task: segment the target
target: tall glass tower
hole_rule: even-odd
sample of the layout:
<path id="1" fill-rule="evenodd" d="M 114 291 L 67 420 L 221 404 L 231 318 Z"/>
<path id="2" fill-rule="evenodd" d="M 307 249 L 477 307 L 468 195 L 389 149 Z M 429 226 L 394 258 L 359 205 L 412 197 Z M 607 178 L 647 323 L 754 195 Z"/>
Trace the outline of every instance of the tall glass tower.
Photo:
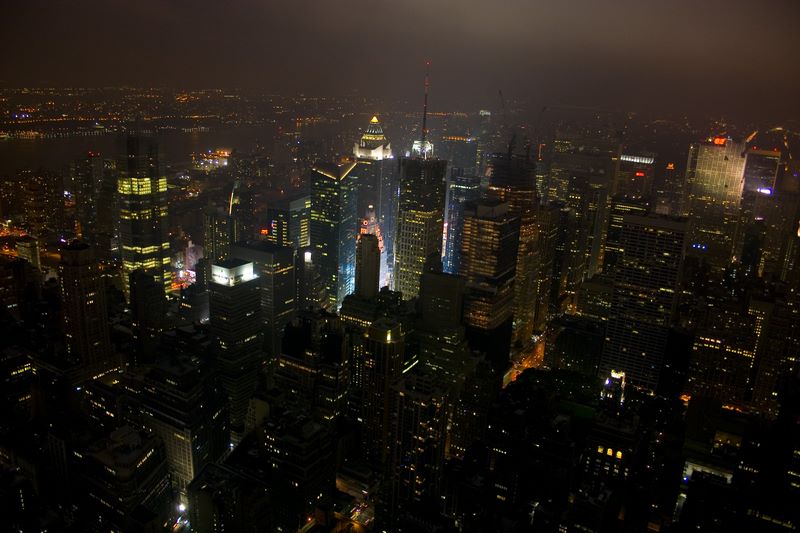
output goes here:
<path id="1" fill-rule="evenodd" d="M 345 296 L 354 292 L 357 224 L 356 205 L 356 188 L 351 172 L 359 165 L 357 161 L 349 160 L 338 164 L 319 164 L 312 169 L 311 196 L 311 220 L 310 229 L 311 245 L 315 252 L 315 261 L 319 267 L 319 272 L 328 295 L 326 305 L 331 310 L 338 310 Z"/>
<path id="2" fill-rule="evenodd" d="M 141 269 L 153 275 L 159 283 L 163 284 L 165 292 L 169 290 L 171 285 L 170 260 L 170 245 L 168 237 L 167 216 L 168 211 L 167 182 L 159 156 L 158 144 L 153 137 L 133 135 L 126 138 L 126 147 L 124 159 L 118 165 L 119 174 L 117 179 L 119 234 L 120 249 L 123 268 L 123 284 L 126 295 L 129 295 L 129 276 L 134 270 Z"/>

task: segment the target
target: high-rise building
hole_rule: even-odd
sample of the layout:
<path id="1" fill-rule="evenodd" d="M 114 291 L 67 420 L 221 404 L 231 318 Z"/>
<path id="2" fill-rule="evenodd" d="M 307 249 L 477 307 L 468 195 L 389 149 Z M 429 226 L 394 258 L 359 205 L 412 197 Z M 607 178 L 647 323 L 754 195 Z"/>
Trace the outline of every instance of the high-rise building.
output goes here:
<path id="1" fill-rule="evenodd" d="M 740 262 L 752 274 L 763 277 L 767 263 L 774 263 L 776 257 L 780 255 L 780 245 L 775 242 L 775 231 L 786 234 L 785 228 L 777 229 L 783 226 L 781 212 L 787 203 L 785 192 L 778 182 L 778 174 L 781 167 L 781 155 L 779 151 L 750 149 L 748 153 L 744 171 L 744 182 L 742 197 L 740 226 L 734 247 L 739 253 Z"/>
<path id="2" fill-rule="evenodd" d="M 379 288 L 380 264 L 380 253 L 377 236 L 370 234 L 360 234 L 358 240 L 356 254 L 356 268 L 355 293 L 361 297 L 367 299 L 373 299 L 377 297 Z"/>
<path id="3" fill-rule="evenodd" d="M 545 250 L 541 249 L 539 224 L 537 222 L 538 200 L 535 179 L 535 168 L 532 161 L 525 156 L 508 153 L 496 153 L 487 156 L 487 174 L 490 180 L 487 195 L 491 198 L 508 203 L 510 214 L 519 219 L 519 240 L 515 267 L 513 337 L 513 344 L 516 350 L 524 349 L 530 344 L 533 333 L 540 292 L 544 295 L 543 287 L 550 276 L 550 272 L 546 272 L 541 260 Z"/>
<path id="4" fill-rule="evenodd" d="M 691 353 L 686 386 L 687 392 L 693 397 L 701 397 L 712 398 L 740 408 L 745 407 L 752 386 L 751 380 L 756 351 L 757 340 L 756 327 L 760 317 L 742 312 L 734 302 L 724 300 L 709 303 L 707 310 L 696 331 Z"/>
<path id="5" fill-rule="evenodd" d="M 709 264 L 714 270 L 721 270 L 730 265 L 738 252 L 735 248 L 736 237 L 739 226 L 739 212 L 741 204 L 746 160 L 746 147 L 743 143 L 735 141 L 729 137 L 717 136 L 703 142 L 690 144 L 686 177 L 687 197 L 686 208 L 689 219 L 689 233 L 687 255 L 700 258 Z"/>
<path id="6" fill-rule="evenodd" d="M 217 370 L 224 390 L 228 398 L 232 438 L 236 444 L 242 436 L 248 404 L 258 385 L 258 375 L 263 362 L 260 282 L 254 271 L 253 263 L 240 259 L 231 258 L 213 265 L 210 283 L 210 328 L 216 359 Z"/>
<path id="7" fill-rule="evenodd" d="M 419 281 L 426 260 L 432 253 L 441 256 L 443 231 L 443 218 L 445 203 L 445 174 L 448 162 L 442 160 L 411 157 L 400 159 L 400 191 L 395 249 L 395 266 L 393 271 L 394 289 L 402 293 L 404 299 L 411 299 L 417 297 L 419 290 Z"/>
<path id="8" fill-rule="evenodd" d="M 383 184 L 383 173 L 389 169 L 390 161 L 393 157 L 391 145 L 386 138 L 377 116 L 373 116 L 366 130 L 353 148 L 353 156 L 359 161 L 359 165 L 355 172 L 355 184 L 357 191 L 357 208 L 359 213 L 363 213 L 370 205 L 381 207 L 381 191 Z"/>
<path id="9" fill-rule="evenodd" d="M 393 394 L 392 387 L 402 375 L 405 352 L 405 335 L 400 323 L 390 318 L 381 318 L 372 323 L 363 336 L 364 349 L 363 353 L 366 375 L 363 384 L 362 417 L 365 428 L 364 435 L 364 454 L 367 460 L 378 468 L 390 467 L 390 457 L 392 433 Z"/>
<path id="10" fill-rule="evenodd" d="M 208 260 L 207 267 L 209 268 L 214 262 L 221 261 L 228 258 L 230 254 L 230 247 L 241 239 L 241 228 L 237 219 L 222 207 L 208 207 L 204 213 L 203 221 L 204 239 L 204 257 Z M 210 275 L 210 269 L 205 275 Z"/>
<path id="11" fill-rule="evenodd" d="M 425 515 L 435 509 L 441 497 L 449 403 L 447 391 L 433 376 L 419 372 L 409 372 L 391 388 L 394 399 L 393 429 L 391 441 L 392 467 L 390 473 L 390 499 L 387 513 L 390 522 L 413 515 Z"/>
<path id="12" fill-rule="evenodd" d="M 612 275 L 613 285 L 612 303 L 599 370 L 601 377 L 607 377 L 613 372 L 624 372 L 628 384 L 655 392 L 658 384 L 667 345 L 667 337 L 677 305 L 678 285 L 684 253 L 686 222 L 681 219 L 626 214 L 622 217 L 619 235 L 619 252 Z"/>
<path id="13" fill-rule="evenodd" d="M 620 154 L 619 163 L 616 169 L 612 184 L 610 194 L 614 196 L 622 196 L 642 198 L 649 198 L 653 192 L 655 154 L 649 153 L 641 153 L 637 154 Z"/>
<path id="14" fill-rule="evenodd" d="M 29 262 L 32 266 L 38 270 L 41 270 L 41 262 L 39 240 L 29 236 L 24 236 L 17 240 L 16 249 L 18 257 L 22 258 Z"/>
<path id="15" fill-rule="evenodd" d="M 78 241 L 74 241 L 61 249 L 61 259 L 59 265 L 59 274 L 63 304 L 63 325 L 67 358 L 84 368 L 89 374 L 106 369 L 112 362 L 112 349 L 110 341 L 104 280 L 100 273 L 100 268 L 89 245 Z"/>
<path id="16" fill-rule="evenodd" d="M 254 272 L 259 278 L 261 307 L 260 312 L 264 345 L 267 357 L 269 371 L 273 368 L 275 360 L 279 353 L 284 328 L 293 318 L 297 309 L 296 278 L 294 250 L 290 247 L 277 245 L 263 241 L 242 241 L 231 246 L 231 257 L 252 262 L 254 266 Z"/>
<path id="17" fill-rule="evenodd" d="M 229 450 L 230 434 L 225 394 L 217 385 L 215 376 L 210 367 L 198 359 L 179 353 L 173 353 L 162 358 L 144 374 L 128 374 L 123 376 L 124 390 L 135 392 L 133 408 L 141 424 L 160 437 L 165 446 L 168 468 L 174 491 L 181 495 L 182 503 L 186 503 L 186 487 L 205 465 L 217 461 Z"/>
<path id="18" fill-rule="evenodd" d="M 25 227 L 30 235 L 37 238 L 43 237 L 47 231 L 61 232 L 64 228 L 64 188 L 62 176 L 39 169 L 35 171 L 26 170 L 19 173 L 19 184 L 22 189 L 22 219 Z"/>
<path id="19" fill-rule="evenodd" d="M 135 270 L 130 275 L 130 304 L 132 324 L 132 330 L 136 346 L 136 359 L 133 363 L 137 366 L 154 360 L 156 350 L 158 346 L 161 333 L 167 326 L 167 303 L 162 285 L 154 279 L 153 275 L 142 270 Z"/>
<path id="20" fill-rule="evenodd" d="M 127 425 L 113 431 L 109 436 L 91 444 L 87 449 L 74 453 L 79 461 L 79 472 L 87 509 L 95 523 L 102 523 L 111 530 L 124 531 L 142 531 L 153 530 L 161 526 L 171 513 L 171 495 L 165 450 L 161 441 L 156 435 Z"/>
<path id="21" fill-rule="evenodd" d="M 167 181 L 159 155 L 158 144 L 154 138 L 137 135 L 127 136 L 125 155 L 117 167 L 119 174 L 117 180 L 119 241 L 123 270 L 123 284 L 126 294 L 129 295 L 129 274 L 135 270 L 140 269 L 150 272 L 163 285 L 165 292 L 171 288 L 170 255 L 167 216 L 168 210 Z"/>
<path id="22" fill-rule="evenodd" d="M 348 161 L 336 164 L 319 164 L 312 169 L 311 200 L 311 244 L 316 253 L 314 259 L 328 294 L 327 306 L 333 310 L 338 310 L 345 296 L 353 292 L 354 286 L 356 237 L 357 233 L 356 190 L 351 174 L 358 164 L 357 161 Z"/>
<path id="23" fill-rule="evenodd" d="M 514 289 L 518 250 L 520 219 L 510 211 L 509 204 L 496 199 L 488 199 L 467 204 L 464 210 L 464 231 L 462 249 L 461 275 L 465 277 L 467 290 L 464 303 L 464 318 L 471 347 L 486 354 L 498 372 L 505 371 L 509 361 L 514 310 Z"/>
<path id="24" fill-rule="evenodd" d="M 451 170 L 456 170 L 455 174 L 465 176 L 474 175 L 478 175 L 478 144 L 476 139 L 470 136 L 452 135 L 444 135 L 441 143 L 442 149 L 438 151 L 441 158 L 447 160 L 450 166 Z"/>
<path id="25" fill-rule="evenodd" d="M 476 200 L 480 197 L 480 177 L 476 174 L 461 174 L 458 168 L 452 168 L 447 181 L 447 193 L 445 220 L 445 249 L 443 263 L 444 270 L 449 273 L 458 273 L 460 266 L 460 258 L 463 228 L 463 206 L 468 202 Z"/>
<path id="26" fill-rule="evenodd" d="M 384 244 L 382 262 L 386 266 L 381 269 L 387 273 L 393 268 L 395 235 L 398 195 L 397 168 L 391 148 L 377 117 L 373 116 L 367 129 L 358 142 L 354 145 L 353 154 L 360 162 L 356 171 L 358 178 L 364 185 L 359 187 L 364 193 L 359 193 L 358 208 L 359 216 L 372 206 L 375 210 Z"/>
<path id="27" fill-rule="evenodd" d="M 292 243 L 299 248 L 311 246 L 310 239 L 311 201 L 311 196 L 306 194 L 290 200 L 289 205 L 290 222 L 289 233 Z"/>
<path id="28" fill-rule="evenodd" d="M 300 313 L 298 317 L 286 327 L 275 375 L 275 386 L 285 395 L 284 403 L 289 409 L 313 415 L 314 419 L 327 425 L 331 425 L 339 421 L 346 409 L 350 384 L 350 364 L 348 358 L 347 341 L 338 316 L 323 310 L 307 310 Z"/>
<path id="29" fill-rule="evenodd" d="M 94 152 L 88 152 L 86 156 L 75 163 L 73 171 L 73 181 L 72 188 L 74 193 L 76 216 L 79 234 L 83 240 L 93 246 L 99 257 L 104 257 L 111 252 L 112 242 L 114 235 L 114 213 L 116 185 L 113 162 L 103 159 L 100 153 Z"/>

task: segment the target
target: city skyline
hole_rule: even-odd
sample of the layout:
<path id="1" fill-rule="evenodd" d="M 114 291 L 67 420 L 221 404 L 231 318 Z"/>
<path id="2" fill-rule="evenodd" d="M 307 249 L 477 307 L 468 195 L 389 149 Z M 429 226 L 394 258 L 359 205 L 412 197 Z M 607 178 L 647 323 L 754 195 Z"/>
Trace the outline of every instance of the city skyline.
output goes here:
<path id="1" fill-rule="evenodd" d="M 0 7 L 7 30 L 0 38 L 7 60 L 0 67 L 0 520 L 6 530 L 132 533 L 471 533 L 788 532 L 800 529 L 800 137 L 797 69 L 799 4 L 786 1 L 569 2 L 371 2 L 163 1 L 51 3 L 33 0 Z"/>

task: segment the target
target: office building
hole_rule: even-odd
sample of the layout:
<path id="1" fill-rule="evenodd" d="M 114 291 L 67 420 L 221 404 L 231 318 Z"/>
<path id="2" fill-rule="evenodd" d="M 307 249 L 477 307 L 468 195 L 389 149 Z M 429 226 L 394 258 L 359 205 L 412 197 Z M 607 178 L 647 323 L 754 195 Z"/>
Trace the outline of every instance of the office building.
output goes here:
<path id="1" fill-rule="evenodd" d="M 338 317 L 323 310 L 305 310 L 285 329 L 275 375 L 275 387 L 284 394 L 284 403 L 288 409 L 309 414 L 317 421 L 330 426 L 340 420 L 347 408 L 351 373 L 347 340 Z"/>
<path id="2" fill-rule="evenodd" d="M 541 259 L 548 252 L 541 247 L 545 243 L 540 241 L 540 228 L 537 222 L 538 200 L 533 162 L 525 156 L 508 153 L 488 154 L 486 161 L 489 184 L 486 196 L 508 203 L 510 213 L 519 220 L 519 239 L 515 269 L 514 297 L 513 342 L 515 351 L 520 351 L 530 345 L 534 331 L 538 303 L 545 294 L 544 286 L 550 275 Z"/>
<path id="3" fill-rule="evenodd" d="M 136 366 L 153 361 L 159 342 L 161 333 L 167 328 L 167 301 L 161 284 L 149 273 L 142 270 L 135 270 L 130 275 L 130 295 L 131 327 L 134 337 L 136 358 L 133 362 Z"/>
<path id="4" fill-rule="evenodd" d="M 84 491 L 82 496 L 94 523 L 103 523 L 107 529 L 122 531 L 152 531 L 161 526 L 170 516 L 172 498 L 166 456 L 163 444 L 157 436 L 143 430 L 124 425 L 75 455 L 78 460 L 80 485 Z"/>
<path id="5" fill-rule="evenodd" d="M 207 269 L 206 276 L 210 276 L 210 268 L 213 263 L 227 259 L 230 254 L 230 246 L 241 239 L 241 227 L 238 221 L 225 209 L 221 207 L 210 207 L 205 210 L 203 218 L 204 241 L 203 246 L 204 256 L 208 261 L 206 265 Z"/>
<path id="6" fill-rule="evenodd" d="M 252 262 L 259 281 L 261 306 L 260 311 L 264 348 L 266 354 L 269 372 L 274 368 L 274 362 L 280 351 L 280 345 L 284 327 L 290 322 L 299 308 L 297 304 L 295 256 L 293 248 L 262 241 L 243 241 L 231 246 L 231 257 Z"/>
<path id="7" fill-rule="evenodd" d="M 686 222 L 681 219 L 625 214 L 622 218 L 619 239 L 619 253 L 612 276 L 613 288 L 611 308 L 599 370 L 600 376 L 605 378 L 613 372 L 624 372 L 629 385 L 654 392 L 658 384 L 667 345 L 667 336 L 673 320 L 677 304 L 678 288 L 684 253 Z"/>
<path id="8" fill-rule="evenodd" d="M 232 258 L 213 265 L 210 283 L 210 329 L 218 374 L 224 390 L 228 398 L 231 432 L 235 444 L 242 437 L 247 406 L 256 389 L 264 358 L 262 334 L 260 282 L 255 272 L 252 262 Z"/>
<path id="9" fill-rule="evenodd" d="M 459 169 L 453 168 L 450 173 L 446 184 L 447 190 L 445 221 L 445 247 L 443 263 L 444 270 L 449 273 L 458 273 L 460 266 L 460 258 L 463 228 L 463 208 L 466 203 L 477 200 L 480 196 L 480 177 L 476 174 L 460 174 Z"/>
<path id="10" fill-rule="evenodd" d="M 83 368 L 89 375 L 108 368 L 112 363 L 113 352 L 110 340 L 107 311 L 105 283 L 98 264 L 89 245 L 78 241 L 74 241 L 62 248 L 59 269 L 63 310 L 63 326 L 67 359 Z"/>
<path id="11" fill-rule="evenodd" d="M 729 266 L 737 254 L 735 247 L 736 238 L 739 227 L 739 211 L 741 206 L 746 158 L 746 148 L 744 143 L 734 141 L 731 137 L 717 136 L 698 143 L 691 144 L 687 163 L 686 180 L 687 196 L 686 209 L 689 219 L 689 231 L 687 255 L 703 260 L 714 270 L 722 270 Z"/>
<path id="12" fill-rule="evenodd" d="M 486 354 L 498 372 L 504 372 L 508 364 L 511 345 L 512 325 L 514 317 L 514 289 L 520 226 L 519 218 L 511 213 L 509 204 L 495 199 L 488 199 L 467 204 L 464 210 L 464 233 L 462 247 L 461 275 L 466 278 L 466 291 L 463 314 L 471 347 Z"/>
<path id="13" fill-rule="evenodd" d="M 122 261 L 123 286 L 127 297 L 129 293 L 129 276 L 134 270 L 141 269 L 151 273 L 163 285 L 165 292 L 171 289 L 170 248 L 167 216 L 168 212 L 167 181 L 159 153 L 158 144 L 154 138 L 136 135 L 126 137 L 124 158 L 118 163 L 117 196 L 120 253 Z"/>
<path id="14" fill-rule="evenodd" d="M 186 504 L 186 487 L 205 465 L 220 460 L 229 449 L 230 437 L 226 395 L 218 386 L 212 368 L 197 358 L 185 355 L 179 350 L 159 359 L 154 366 L 143 374 L 132 374 L 123 377 L 124 390 L 133 391 L 132 406 L 135 417 L 141 424 L 159 437 L 165 446 L 168 467 L 173 490 L 180 495 L 182 503 Z"/>
<path id="15" fill-rule="evenodd" d="M 356 199 L 356 186 L 351 174 L 357 165 L 357 161 L 347 161 L 337 164 L 319 164 L 312 169 L 311 198 L 311 222 L 310 227 L 311 245 L 315 251 L 314 261 L 317 265 L 327 293 L 327 306 L 332 310 L 338 310 L 345 296 L 353 292 L 355 272 L 355 256 L 357 228 Z"/>
<path id="16" fill-rule="evenodd" d="M 26 236 L 18 239 L 16 245 L 17 256 L 29 262 L 31 266 L 41 271 L 41 261 L 39 241 L 31 236 Z"/>
<path id="17" fill-rule="evenodd" d="M 365 299 L 373 299 L 377 297 L 380 283 L 380 250 L 378 244 L 378 239 L 375 235 L 369 234 L 361 234 L 358 238 L 356 254 L 356 268 L 355 293 Z"/>
<path id="18" fill-rule="evenodd" d="M 405 334 L 400 323 L 392 318 L 380 318 L 372 323 L 363 336 L 363 353 L 365 374 L 362 388 L 361 417 L 364 427 L 364 456 L 378 471 L 390 466 L 392 436 L 392 420 L 394 401 L 392 387 L 402 375 L 405 352 Z"/>
<path id="19" fill-rule="evenodd" d="M 404 299 L 411 299 L 418 296 L 420 279 L 426 259 L 432 254 L 442 255 L 443 217 L 445 205 L 445 174 L 448 163 L 443 160 L 412 157 L 400 159 L 400 191 L 395 249 L 395 264 L 393 272 L 394 289 L 402 293 Z"/>

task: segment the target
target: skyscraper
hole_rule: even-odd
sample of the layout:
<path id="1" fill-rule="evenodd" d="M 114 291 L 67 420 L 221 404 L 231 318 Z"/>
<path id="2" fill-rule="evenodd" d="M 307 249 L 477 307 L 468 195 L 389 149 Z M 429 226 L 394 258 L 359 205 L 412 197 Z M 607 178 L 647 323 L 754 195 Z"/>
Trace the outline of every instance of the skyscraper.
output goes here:
<path id="1" fill-rule="evenodd" d="M 311 218 L 310 232 L 311 244 L 316 252 L 314 258 L 328 294 L 328 306 L 332 310 L 338 310 L 345 296 L 353 292 L 355 272 L 355 257 L 357 226 L 356 203 L 356 189 L 350 175 L 357 165 L 357 161 L 348 161 L 336 164 L 319 164 L 312 169 Z"/>
<path id="2" fill-rule="evenodd" d="M 384 468 L 390 466 L 390 458 L 392 431 L 393 386 L 402 374 L 405 351 L 405 336 L 401 324 L 391 318 L 382 318 L 375 321 L 368 329 L 363 337 L 366 374 L 363 385 L 362 416 L 365 427 L 365 456 L 375 467 Z"/>
<path id="3" fill-rule="evenodd" d="M 540 231 L 537 221 L 538 199 L 535 180 L 535 166 L 526 156 L 509 153 L 497 153 L 487 156 L 487 171 L 490 181 L 487 193 L 489 197 L 508 203 L 510 214 L 519 219 L 519 241 L 515 266 L 513 343 L 517 350 L 525 348 L 530 344 L 534 329 L 536 312 L 541 293 L 543 297 L 548 293 L 543 289 L 551 273 L 545 270 L 541 260 L 543 252 L 539 238 Z"/>
<path id="4" fill-rule="evenodd" d="M 627 214 L 622 216 L 618 247 L 619 251 L 612 276 L 613 282 L 612 305 L 599 370 L 601 377 L 608 377 L 612 371 L 625 373 L 627 383 L 654 392 L 658 384 L 667 344 L 667 336 L 676 309 L 678 284 L 683 260 L 686 222 L 681 219 Z"/>
<path id="5" fill-rule="evenodd" d="M 104 281 L 98 264 L 89 245 L 78 241 L 74 241 L 61 249 L 61 259 L 59 265 L 59 274 L 63 304 L 63 325 L 66 344 L 67 357 L 90 374 L 106 369 L 111 363 L 112 350 L 110 341 Z"/>
<path id="6" fill-rule="evenodd" d="M 486 354 L 498 372 L 504 372 L 508 363 L 514 313 L 514 290 L 520 220 L 510 212 L 509 204 L 495 199 L 472 202 L 465 207 L 464 233 L 462 247 L 462 267 L 460 272 L 466 279 L 467 291 L 464 304 L 464 320 L 467 326 L 467 334 L 471 347 Z"/>
<path id="7" fill-rule="evenodd" d="M 216 261 L 221 261 L 229 257 L 231 245 L 239 241 L 241 237 L 241 226 L 234 216 L 222 207 L 208 207 L 204 213 L 203 221 L 204 239 L 204 256 L 207 260 L 207 268 Z M 205 274 L 210 276 L 210 270 Z"/>
<path id="8" fill-rule="evenodd" d="M 443 230 L 443 216 L 445 204 L 445 185 L 444 180 L 447 164 L 444 160 L 411 157 L 400 159 L 400 193 L 395 248 L 394 289 L 402 293 L 404 300 L 416 297 L 419 291 L 419 280 L 427 257 L 433 254 L 441 255 Z"/>
<path id="9" fill-rule="evenodd" d="M 460 266 L 460 258 L 463 228 L 463 208 L 466 203 L 479 199 L 480 193 L 480 177 L 476 174 L 462 174 L 458 168 L 452 168 L 447 181 L 447 193 L 445 220 L 445 250 L 443 264 L 444 270 L 449 273 L 458 273 Z"/>
<path id="10" fill-rule="evenodd" d="M 229 403 L 230 425 L 233 441 L 237 442 L 242 436 L 248 403 L 257 386 L 259 370 L 263 362 L 260 286 L 252 262 L 231 258 L 213 265 L 210 283 L 210 328 L 218 373 Z"/>
<path id="11" fill-rule="evenodd" d="M 746 157 L 746 148 L 744 143 L 736 142 L 729 137 L 717 136 L 703 142 L 691 144 L 687 163 L 686 185 L 688 194 L 686 207 L 689 220 L 689 242 L 686 254 L 705 260 L 714 270 L 721 270 L 728 266 L 738 252 L 734 246 L 739 225 L 739 210 L 741 205 Z"/>
<path id="12" fill-rule="evenodd" d="M 185 495 L 186 487 L 205 465 L 218 461 L 229 448 L 230 435 L 227 410 L 224 395 L 218 387 L 210 367 L 199 360 L 183 354 L 172 353 L 160 360 L 144 374 L 128 373 L 122 375 L 125 391 L 136 391 L 131 400 L 142 425 L 160 437 L 165 446 L 168 466 L 173 489 L 182 496 L 182 501 L 186 502 Z"/>
<path id="13" fill-rule="evenodd" d="M 360 234 L 358 240 L 356 254 L 356 268 L 355 293 L 365 299 L 371 300 L 377 297 L 379 288 L 380 262 L 380 251 L 378 245 L 378 239 L 375 235 L 369 234 Z"/>
<path id="14" fill-rule="evenodd" d="M 167 216 L 168 209 L 167 182 L 159 156 L 158 145 L 155 138 L 137 135 L 127 136 L 125 156 L 118 166 L 119 173 L 117 183 L 119 222 L 119 238 L 121 255 L 123 266 L 123 283 L 126 294 L 129 294 L 129 274 L 135 270 L 140 269 L 150 272 L 163 285 L 165 292 L 171 288 L 170 257 L 170 245 L 168 237 Z"/>
<path id="15" fill-rule="evenodd" d="M 268 361 L 268 369 L 272 369 L 275 359 L 279 354 L 284 327 L 292 320 L 298 307 L 296 293 L 296 273 L 294 251 L 291 247 L 278 245 L 263 241 L 242 241 L 231 246 L 231 257 L 252 262 L 254 266 L 254 272 L 259 278 L 261 307 L 260 312 L 264 345 Z"/>
<path id="16" fill-rule="evenodd" d="M 373 116 L 368 127 L 353 148 L 353 156 L 360 162 L 354 171 L 358 189 L 357 212 L 359 216 L 374 210 L 383 243 L 381 254 L 381 268 L 382 276 L 384 280 L 393 266 L 397 200 L 397 170 L 390 144 L 386 138 L 377 116 Z"/>
<path id="17" fill-rule="evenodd" d="M 131 327 L 136 345 L 136 359 L 134 363 L 138 366 L 153 360 L 162 332 L 166 327 L 167 303 L 162 285 L 156 281 L 152 275 L 142 270 L 136 270 L 130 274 L 130 306 L 132 322 Z"/>
<path id="18" fill-rule="evenodd" d="M 395 266 L 393 272 L 394 290 L 399 291 L 404 299 L 412 299 L 418 295 L 420 278 L 425 264 L 431 255 L 442 255 L 443 221 L 445 206 L 445 177 L 447 169 L 447 161 L 433 158 L 433 145 L 427 138 L 427 114 L 429 81 L 426 69 L 423 113 L 419 139 L 414 141 L 412 149 L 412 156 L 400 159 L 400 186 L 395 251 Z"/>

